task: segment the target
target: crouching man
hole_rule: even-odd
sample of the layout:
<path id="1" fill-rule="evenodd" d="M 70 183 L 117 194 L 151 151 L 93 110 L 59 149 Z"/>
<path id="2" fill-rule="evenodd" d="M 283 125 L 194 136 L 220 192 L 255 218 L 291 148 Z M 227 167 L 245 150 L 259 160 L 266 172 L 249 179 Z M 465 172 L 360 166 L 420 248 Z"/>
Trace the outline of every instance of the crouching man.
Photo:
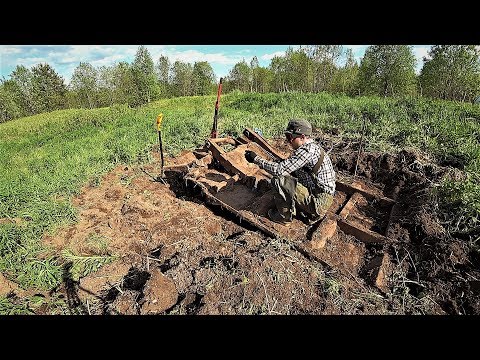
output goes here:
<path id="1" fill-rule="evenodd" d="M 271 183 L 275 193 L 274 197 L 275 207 L 268 211 L 268 216 L 273 221 L 288 226 L 298 211 L 306 215 L 309 221 L 313 222 L 322 218 L 332 204 L 335 190 L 335 172 L 329 157 L 318 143 L 311 139 L 312 127 L 308 120 L 290 120 L 284 133 L 289 144 L 294 150 L 290 157 L 279 162 L 271 162 L 261 158 L 255 152 L 248 150 L 244 153 L 246 160 L 257 165 L 273 175 Z"/>

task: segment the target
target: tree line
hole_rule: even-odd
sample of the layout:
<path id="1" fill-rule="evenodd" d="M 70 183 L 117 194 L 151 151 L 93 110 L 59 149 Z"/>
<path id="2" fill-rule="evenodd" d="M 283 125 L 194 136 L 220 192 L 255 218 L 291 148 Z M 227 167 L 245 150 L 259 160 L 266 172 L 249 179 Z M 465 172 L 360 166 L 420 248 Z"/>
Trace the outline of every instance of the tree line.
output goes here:
<path id="1" fill-rule="evenodd" d="M 205 61 L 196 62 L 192 64 L 179 61 L 171 63 L 166 56 L 160 56 L 155 64 L 147 48 L 140 45 L 132 63 L 123 62 L 110 66 L 101 66 L 97 68 L 86 62 L 80 62 L 74 71 L 69 86 L 66 85 L 64 80 L 50 65 L 45 63 L 36 65 L 30 69 L 20 65 L 13 70 L 8 80 L 2 80 L 0 86 L 0 122 L 16 118 L 60 109 L 73 108 L 93 108 L 109 106 L 116 104 L 127 104 L 134 107 L 163 98 L 182 96 L 214 94 L 216 78 L 211 65 Z"/>
<path id="2" fill-rule="evenodd" d="M 234 65 L 224 80 L 224 92 L 234 91 L 267 93 L 292 91 L 341 93 L 351 96 L 369 95 L 384 96 L 421 96 L 448 100 L 475 101 L 480 95 L 480 51 L 474 45 L 436 45 L 431 48 L 419 75 L 415 73 L 416 62 L 412 46 L 402 45 L 374 45 L 368 47 L 359 64 L 355 59 L 351 49 L 344 50 L 340 45 L 301 46 L 297 49 L 288 48 L 284 56 L 275 56 L 268 67 L 261 67 L 256 56 L 248 63 L 244 60 Z M 0 81 L 0 122 L 16 118 L 59 109 L 72 108 L 92 108 L 123 104 L 134 107 L 163 98 L 214 94 L 216 90 L 216 76 L 210 64 L 204 60 L 193 64 L 180 61 L 171 62 L 168 57 L 161 55 L 155 63 L 145 46 L 140 46 L 132 63 L 123 62 L 110 66 L 95 67 L 86 62 L 81 62 L 74 71 L 69 85 L 48 63 L 38 64 L 30 69 L 20 65 L 16 67 L 7 80 Z M 336 65 L 342 56 L 346 60 L 342 66 Z"/>
<path id="3" fill-rule="evenodd" d="M 226 91 L 235 89 L 253 92 L 273 92 L 292 91 L 341 93 L 352 96 L 366 95 L 387 96 L 421 96 L 446 100 L 475 101 L 480 95 L 480 50 L 472 45 L 435 45 L 430 49 L 428 58 L 424 57 L 424 63 L 419 75 L 415 74 L 416 62 L 412 46 L 402 45 L 379 45 L 369 46 L 359 64 L 355 60 L 351 48 L 344 51 L 341 45 L 316 45 L 301 47 L 295 50 L 289 47 L 284 56 L 274 56 L 268 68 L 260 67 L 255 56 L 249 64 L 244 61 L 236 64 L 230 72 L 225 85 Z M 343 66 L 335 65 L 343 54 L 346 60 Z"/>

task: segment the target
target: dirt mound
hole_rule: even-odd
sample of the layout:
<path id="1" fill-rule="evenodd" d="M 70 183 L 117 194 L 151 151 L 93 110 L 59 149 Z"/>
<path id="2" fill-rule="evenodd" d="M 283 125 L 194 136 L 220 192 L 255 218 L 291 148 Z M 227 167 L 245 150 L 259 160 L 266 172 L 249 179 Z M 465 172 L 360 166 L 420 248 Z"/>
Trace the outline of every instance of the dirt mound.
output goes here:
<path id="1" fill-rule="evenodd" d="M 58 231 L 54 236 L 45 236 L 44 241 L 58 251 L 67 250 L 82 256 L 102 255 L 115 257 L 115 261 L 103 266 L 99 270 L 59 288 L 72 306 L 82 308 L 82 314 L 363 314 L 457 313 L 480 314 L 478 295 L 480 255 L 472 252 L 464 240 L 452 238 L 442 226 L 436 215 L 431 191 L 434 184 L 449 173 L 447 169 L 430 163 L 413 152 L 404 151 L 395 155 L 364 152 L 357 166 L 356 155 L 349 143 L 336 143 L 330 156 L 340 178 L 351 177 L 357 167 L 357 176 L 352 186 L 395 200 L 393 205 L 357 195 L 355 207 L 346 215 L 351 223 L 362 225 L 365 234 L 373 233 L 382 234 L 388 242 L 359 241 L 341 221 L 321 239 L 315 237 L 316 225 L 307 225 L 296 218 L 300 227 L 288 230 L 283 238 L 269 236 L 219 207 L 207 204 L 199 194 L 199 188 L 189 187 L 182 171 L 166 171 L 165 182 L 159 181 L 158 166 L 118 167 L 104 177 L 98 186 L 86 186 L 73 203 L 79 210 L 79 222 Z M 196 175 L 206 187 L 226 203 L 246 213 L 255 209 L 257 219 L 267 210 L 268 189 L 258 188 L 252 197 L 252 186 L 238 183 L 233 197 L 234 175 L 195 152 L 186 152 L 175 159 L 167 159 L 167 165 L 190 165 L 201 158 L 210 171 Z M 331 212 L 338 216 L 352 197 L 339 189 Z M 277 140 L 275 147 L 288 154 L 285 142 Z M 304 247 L 305 240 L 317 239 L 315 248 Z M 242 157 L 232 153 L 233 164 Z M 16 290 L 8 285 L 9 292 Z"/>
<path id="2" fill-rule="evenodd" d="M 446 176 L 460 180 L 464 175 L 457 170 L 440 166 L 430 162 L 419 154 L 404 150 L 395 155 L 367 152 L 362 154 L 357 169 L 357 174 L 364 177 L 381 188 L 385 195 L 397 201 L 392 214 L 388 237 L 398 241 L 389 251 L 395 255 L 397 266 L 402 265 L 405 271 L 403 277 L 410 294 L 420 299 L 431 298 L 444 312 L 452 314 L 479 314 L 480 308 L 475 285 L 479 278 L 480 272 L 475 264 L 475 257 L 466 241 L 454 238 L 446 232 L 440 221 L 435 200 L 434 186 Z M 335 167 L 352 173 L 355 168 L 357 152 L 340 152 L 334 158 Z"/>
<path id="3" fill-rule="evenodd" d="M 161 313 L 175 305 L 178 298 L 178 293 L 174 282 L 169 278 L 161 273 L 159 269 L 155 269 L 151 277 L 146 283 L 144 291 L 143 302 L 141 309 L 141 314 L 156 314 Z"/>

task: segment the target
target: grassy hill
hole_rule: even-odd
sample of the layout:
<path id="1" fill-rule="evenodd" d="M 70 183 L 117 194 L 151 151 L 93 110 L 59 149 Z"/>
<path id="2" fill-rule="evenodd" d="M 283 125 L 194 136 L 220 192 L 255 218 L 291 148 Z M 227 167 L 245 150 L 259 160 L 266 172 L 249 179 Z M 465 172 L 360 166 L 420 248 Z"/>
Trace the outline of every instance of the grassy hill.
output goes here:
<path id="1" fill-rule="evenodd" d="M 119 164 L 146 163 L 159 160 L 152 157 L 151 150 L 159 144 L 154 122 L 158 113 L 164 113 L 162 132 L 165 152 L 174 155 L 203 143 L 209 135 L 212 124 L 215 96 L 164 99 L 134 110 L 120 105 L 93 110 L 73 109 L 41 114 L 0 124 L 0 272 L 25 288 L 52 289 L 61 282 L 61 265 L 64 260 L 63 256 L 43 247 L 40 241 L 42 235 L 76 219 L 76 213 L 70 199 L 88 182 L 97 183 L 101 176 Z M 480 105 L 418 99 L 387 99 L 372 97 L 351 98 L 326 94 L 248 94 L 234 93 L 221 96 L 219 133 L 237 136 L 246 127 L 261 128 L 265 137 L 281 136 L 289 118 L 307 118 L 315 126 L 325 130 L 336 128 L 344 138 L 359 139 L 364 118 L 366 121 L 366 137 L 368 149 L 392 152 L 408 147 L 427 153 L 439 164 L 455 166 L 468 174 L 467 181 L 458 182 L 445 182 L 438 190 L 440 206 L 451 214 L 451 223 L 463 230 L 477 226 L 480 216 Z"/>

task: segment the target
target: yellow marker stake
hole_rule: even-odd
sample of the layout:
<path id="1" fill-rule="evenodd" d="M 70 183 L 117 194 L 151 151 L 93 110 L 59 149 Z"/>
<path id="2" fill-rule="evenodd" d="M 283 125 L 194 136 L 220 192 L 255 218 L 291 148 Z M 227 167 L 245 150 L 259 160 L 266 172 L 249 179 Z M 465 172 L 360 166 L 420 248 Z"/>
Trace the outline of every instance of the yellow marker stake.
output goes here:
<path id="1" fill-rule="evenodd" d="M 161 131 L 161 123 L 163 119 L 163 114 L 161 113 L 157 116 L 156 120 L 157 128 L 158 131 Z"/>
<path id="2" fill-rule="evenodd" d="M 161 177 L 162 179 L 164 175 L 163 171 L 164 163 L 163 148 L 161 134 L 161 123 L 163 119 L 163 114 L 161 113 L 157 116 L 156 120 L 157 128 L 158 132 L 160 149 L 161 159 Z"/>

